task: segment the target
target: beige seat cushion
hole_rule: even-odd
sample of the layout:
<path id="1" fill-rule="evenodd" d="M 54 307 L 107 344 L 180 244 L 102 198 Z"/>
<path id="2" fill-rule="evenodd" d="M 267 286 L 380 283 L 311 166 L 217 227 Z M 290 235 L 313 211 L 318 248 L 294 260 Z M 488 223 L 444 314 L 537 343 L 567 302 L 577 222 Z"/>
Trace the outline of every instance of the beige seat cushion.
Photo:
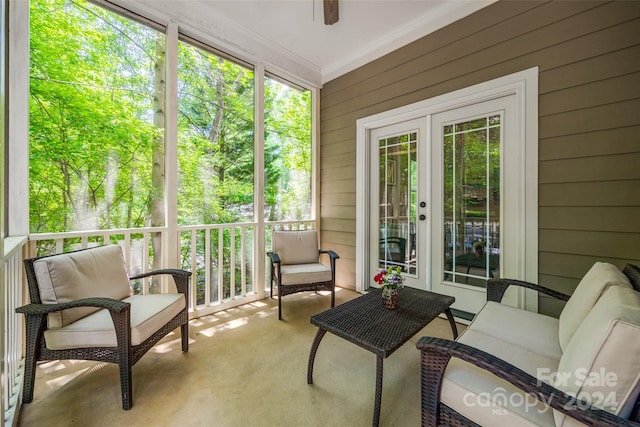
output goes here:
<path id="1" fill-rule="evenodd" d="M 441 401 L 445 404 L 472 421 L 484 426 L 554 426 L 553 411 L 545 404 L 491 373 L 461 359 L 452 358 L 446 369 L 441 391 Z M 559 361 L 510 342 L 469 328 L 459 337 L 458 341 L 494 355 L 514 365 L 535 376 L 539 367 L 555 373 Z"/>
<path id="2" fill-rule="evenodd" d="M 481 310 L 466 330 L 474 330 L 513 344 L 521 348 L 549 358 L 558 362 L 562 355 L 558 337 L 558 328 L 559 320 L 553 317 L 531 312 L 495 302 L 489 301 Z M 534 376 L 536 372 L 529 372 Z"/>
<path id="3" fill-rule="evenodd" d="M 121 248 L 115 245 L 109 245 L 81 251 L 62 254 L 43 258 L 34 262 L 34 269 L 38 284 L 40 297 L 43 304 L 51 304 L 62 303 L 90 297 L 106 297 L 116 299 L 126 298 L 131 292 L 123 255 Z M 71 323 L 99 309 L 92 307 L 71 309 L 49 314 L 48 319 L 48 327 L 53 328 L 60 327 Z"/>
<path id="4" fill-rule="evenodd" d="M 45 331 L 45 339 L 47 348 L 54 350 L 88 347 L 117 347 L 117 341 L 113 323 L 108 310 L 102 309 L 75 322 L 60 328 L 49 329 Z M 131 304 L 130 310 L 131 320 L 131 342 L 134 346 L 143 342 L 178 314 L 185 308 L 185 299 L 183 294 L 153 294 L 151 295 L 135 295 L 122 300 Z"/>
<path id="5" fill-rule="evenodd" d="M 564 352 L 559 364 L 555 384 L 557 388 L 572 396 L 576 396 L 598 408 L 603 409 L 623 418 L 628 418 L 640 390 L 640 313 L 640 293 L 625 287 L 614 286 L 606 290 L 579 327 Z M 575 421 L 556 411 L 555 417 L 557 426 L 567 427 L 577 425 Z"/>
<path id="6" fill-rule="evenodd" d="M 277 253 L 280 258 L 281 265 L 296 264 L 303 264 L 318 263 L 319 257 L 317 234 L 317 230 L 306 230 L 302 231 L 274 231 L 272 235 L 272 242 L 273 252 Z"/>
<path id="7" fill-rule="evenodd" d="M 302 284 L 306 284 L 330 281 L 332 277 L 331 268 L 317 262 L 310 264 L 281 265 L 281 272 L 282 276 L 281 283 L 283 285 Z"/>
<path id="8" fill-rule="evenodd" d="M 620 286 L 631 289 L 633 289 L 628 279 L 618 268 L 611 264 L 600 262 L 596 262 L 592 267 L 584 276 L 571 296 L 561 313 L 559 319 L 559 336 L 561 349 L 565 350 L 575 332 L 594 306 L 604 291 L 613 286 Z"/>
<path id="9" fill-rule="evenodd" d="M 518 367 L 543 381 L 551 380 L 562 355 L 558 339 L 558 319 L 519 309 L 494 302 L 487 302 L 457 341 L 485 351 Z M 472 364 L 453 357 L 446 370 L 443 382 L 441 398 L 444 403 L 466 417 L 482 425 L 526 426 L 553 425 L 553 413 L 549 407 L 498 377 Z"/>

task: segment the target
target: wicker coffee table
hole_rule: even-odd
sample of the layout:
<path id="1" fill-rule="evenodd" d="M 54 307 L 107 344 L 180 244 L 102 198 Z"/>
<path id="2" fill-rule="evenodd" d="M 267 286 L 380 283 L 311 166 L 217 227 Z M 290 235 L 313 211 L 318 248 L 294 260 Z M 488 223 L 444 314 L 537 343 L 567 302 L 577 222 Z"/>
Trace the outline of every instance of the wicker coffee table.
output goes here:
<path id="1" fill-rule="evenodd" d="M 311 323 L 319 327 L 312 345 L 309 357 L 307 379 L 308 384 L 313 384 L 313 367 L 316 353 L 319 345 L 326 332 L 330 332 L 340 337 L 376 354 L 377 358 L 375 399 L 373 419 L 373 426 L 378 426 L 380 417 L 383 371 L 383 360 L 390 355 L 440 314 L 445 313 L 451 325 L 454 338 L 457 338 L 457 329 L 450 308 L 456 298 L 406 287 L 398 290 L 398 307 L 392 311 L 383 307 L 380 290 L 373 290 L 367 294 L 347 302 L 311 317 Z"/>

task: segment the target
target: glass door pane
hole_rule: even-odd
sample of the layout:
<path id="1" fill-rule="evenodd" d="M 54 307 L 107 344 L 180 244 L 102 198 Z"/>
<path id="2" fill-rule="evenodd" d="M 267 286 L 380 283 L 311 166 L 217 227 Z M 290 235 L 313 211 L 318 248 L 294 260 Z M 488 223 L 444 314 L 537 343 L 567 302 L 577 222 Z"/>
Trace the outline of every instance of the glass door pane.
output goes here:
<path id="1" fill-rule="evenodd" d="M 378 140 L 379 160 L 379 213 L 378 217 L 379 245 L 378 268 L 387 268 L 391 266 L 398 266 L 407 274 L 416 274 L 417 245 L 416 240 L 417 164 L 417 142 L 418 134 L 416 130 L 398 135 Z"/>
<path id="2" fill-rule="evenodd" d="M 488 278 L 498 277 L 500 257 L 500 161 L 501 115 L 495 114 L 467 121 L 448 124 L 443 127 L 444 183 L 443 191 L 444 195 L 444 280 L 464 285 L 485 288 Z"/>

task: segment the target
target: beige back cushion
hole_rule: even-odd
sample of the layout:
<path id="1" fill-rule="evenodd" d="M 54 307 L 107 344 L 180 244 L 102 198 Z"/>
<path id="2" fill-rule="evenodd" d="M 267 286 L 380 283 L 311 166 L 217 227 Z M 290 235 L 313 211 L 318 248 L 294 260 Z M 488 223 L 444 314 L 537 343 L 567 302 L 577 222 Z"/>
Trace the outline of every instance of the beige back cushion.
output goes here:
<path id="1" fill-rule="evenodd" d="M 631 289 L 632 287 L 627 277 L 615 266 L 611 264 L 602 262 L 596 262 L 589 271 L 585 274 L 559 316 L 559 335 L 560 345 L 563 351 L 565 350 L 575 332 L 601 296 L 607 289 L 613 286 L 622 286 Z"/>
<path id="2" fill-rule="evenodd" d="M 578 397 L 594 406 L 624 418 L 628 418 L 640 390 L 640 313 L 640 293 L 628 288 L 614 286 L 606 290 L 580 326 L 560 359 L 555 386 L 566 393 Z M 554 413 L 556 425 L 564 427 L 582 425 L 558 412 Z"/>
<path id="3" fill-rule="evenodd" d="M 305 230 L 303 231 L 274 231 L 272 235 L 272 240 L 273 252 L 278 254 L 283 265 L 292 264 L 298 264 L 319 263 L 319 258 L 317 232 L 316 230 Z"/>
<path id="4" fill-rule="evenodd" d="M 44 258 L 33 262 L 41 300 L 43 304 L 63 303 L 84 298 L 97 297 L 106 297 L 116 299 L 122 299 L 128 297 L 131 293 L 122 251 L 119 246 L 109 245 L 76 252 L 62 254 Z M 48 323 L 50 328 L 65 326 L 99 309 L 92 307 L 82 307 L 49 314 Z"/>

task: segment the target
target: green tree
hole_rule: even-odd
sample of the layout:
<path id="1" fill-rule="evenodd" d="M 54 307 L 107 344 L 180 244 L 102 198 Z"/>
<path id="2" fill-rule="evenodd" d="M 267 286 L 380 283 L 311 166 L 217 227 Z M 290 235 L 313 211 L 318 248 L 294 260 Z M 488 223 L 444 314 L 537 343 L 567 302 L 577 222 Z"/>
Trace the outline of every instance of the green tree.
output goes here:
<path id="1" fill-rule="evenodd" d="M 30 223 L 32 232 L 52 232 L 85 229 L 128 228 L 150 225 L 150 204 L 156 195 L 152 185 L 152 152 L 162 130 L 155 126 L 152 119 L 156 57 L 155 52 L 156 41 L 165 39 L 161 33 L 81 0 L 66 2 L 62 0 L 32 0 L 31 4 L 30 165 Z"/>
<path id="2" fill-rule="evenodd" d="M 306 219 L 311 217 L 311 93 L 307 90 L 301 90 L 283 83 L 275 79 L 267 78 L 265 82 L 265 156 L 270 156 L 269 162 L 265 162 L 265 218 L 272 221 Z"/>
<path id="3" fill-rule="evenodd" d="M 253 101 L 253 74 L 252 70 L 188 44 L 179 43 L 179 89 L 178 106 L 180 187 L 179 192 L 179 221 L 183 224 L 201 224 L 224 223 L 251 220 L 253 216 L 253 160 L 254 142 Z"/>

